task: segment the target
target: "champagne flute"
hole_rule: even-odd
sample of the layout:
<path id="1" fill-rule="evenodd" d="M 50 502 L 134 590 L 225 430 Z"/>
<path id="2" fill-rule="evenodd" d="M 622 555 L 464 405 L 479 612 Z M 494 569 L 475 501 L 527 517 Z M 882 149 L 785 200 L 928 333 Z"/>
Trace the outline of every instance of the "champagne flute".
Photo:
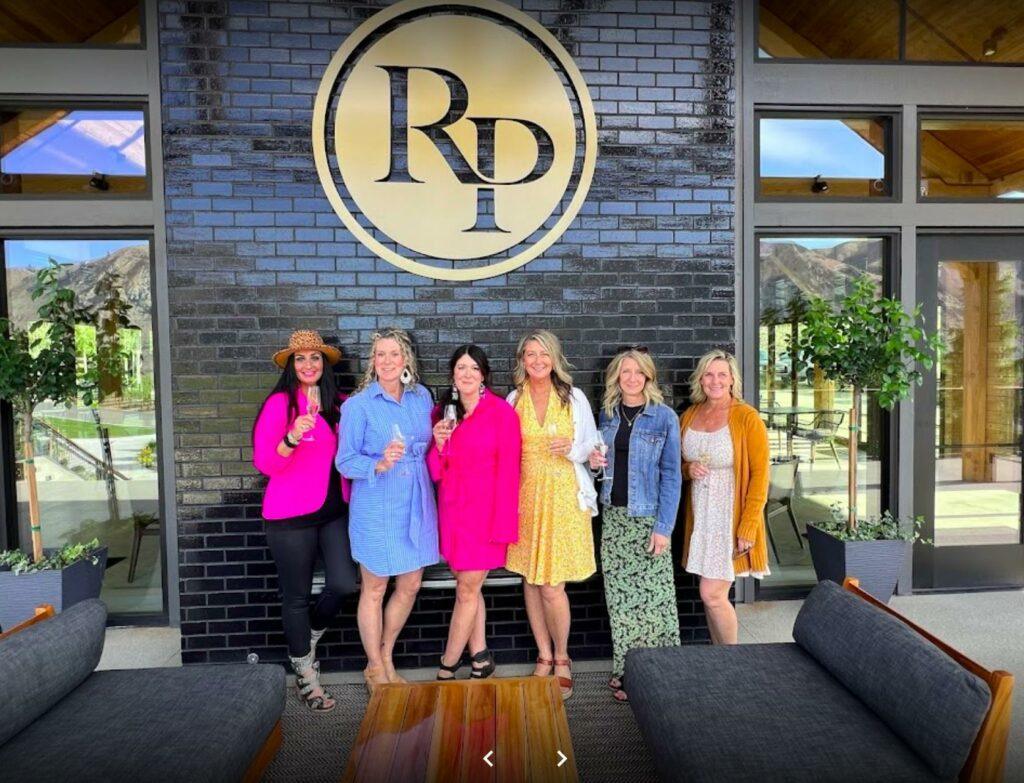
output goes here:
<path id="1" fill-rule="evenodd" d="M 314 427 L 315 425 L 315 418 L 320 412 L 321 399 L 319 386 L 310 386 L 306 391 L 307 403 L 307 414 L 314 416 Z M 315 440 L 311 430 L 304 435 L 302 439 L 304 441 L 310 442 Z"/>
<path id="2" fill-rule="evenodd" d="M 405 447 L 405 438 L 398 423 L 394 422 L 391 425 L 391 440 L 389 445 L 397 443 Z M 405 475 L 405 470 L 401 471 L 401 475 Z M 399 458 L 399 463 L 403 458 Z"/>
<path id="3" fill-rule="evenodd" d="M 446 451 L 452 434 L 457 425 L 457 407 L 453 404 L 449 404 L 444 407 L 443 420 L 449 435 L 449 440 L 446 440 L 442 451 Z"/>
<path id="4" fill-rule="evenodd" d="M 553 438 L 557 437 L 557 425 L 553 423 L 549 423 L 545 428 L 548 436 L 549 442 L 549 455 L 554 456 L 553 452 L 550 451 L 550 442 Z"/>
<path id="5" fill-rule="evenodd" d="M 594 444 L 594 448 L 603 456 L 607 455 L 608 446 L 599 434 Z M 605 466 L 602 466 L 598 475 L 598 481 L 604 481 L 608 479 Z"/>

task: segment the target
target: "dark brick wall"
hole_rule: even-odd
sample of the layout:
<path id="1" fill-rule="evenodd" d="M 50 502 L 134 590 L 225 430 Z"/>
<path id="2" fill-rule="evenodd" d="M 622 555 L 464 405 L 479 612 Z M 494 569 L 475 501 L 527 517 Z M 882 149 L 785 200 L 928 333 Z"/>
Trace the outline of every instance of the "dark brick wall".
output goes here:
<path id="1" fill-rule="evenodd" d="M 516 340 L 526 328 L 543 325 L 562 336 L 579 384 L 595 400 L 601 367 L 618 344 L 641 342 L 651 346 L 678 405 L 695 358 L 712 345 L 730 346 L 734 340 L 733 3 L 642 0 L 527 0 L 521 7 L 554 32 L 574 56 L 590 87 L 598 118 L 600 149 L 596 175 L 585 207 L 567 234 L 546 255 L 511 274 L 480 282 L 455 284 L 415 277 L 373 257 L 343 229 L 319 186 L 311 154 L 311 111 L 322 70 L 344 37 L 379 6 L 359 3 L 160 0 L 160 21 L 172 359 L 183 659 L 187 662 L 240 661 L 251 650 L 272 661 L 284 658 L 275 571 L 264 542 L 259 515 L 262 480 L 250 465 L 250 427 L 259 403 L 274 380 L 268 355 L 297 327 L 315 328 L 335 337 L 350 356 L 364 353 L 369 332 L 392 323 L 412 330 L 418 342 L 427 384 L 435 384 L 453 346 L 471 339 L 487 347 L 503 390 Z M 424 591 L 395 652 L 402 665 L 433 665 L 442 645 L 452 599 L 451 591 Z M 534 653 L 518 587 L 487 590 L 491 641 L 505 660 L 527 661 Z M 571 588 L 574 616 L 572 653 L 579 658 L 611 655 L 600 578 Z M 362 666 L 352 600 L 325 641 L 325 668 Z M 679 606 L 685 641 L 704 640 L 706 632 L 693 579 L 679 571 Z"/>

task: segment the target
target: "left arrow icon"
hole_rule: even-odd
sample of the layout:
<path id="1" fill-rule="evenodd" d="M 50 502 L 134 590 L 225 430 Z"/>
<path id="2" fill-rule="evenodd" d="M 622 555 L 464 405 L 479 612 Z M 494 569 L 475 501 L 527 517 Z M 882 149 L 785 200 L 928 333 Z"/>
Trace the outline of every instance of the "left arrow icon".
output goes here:
<path id="1" fill-rule="evenodd" d="M 487 754 L 483 756 L 483 760 L 489 767 L 493 767 L 494 765 L 490 758 L 494 754 L 494 750 L 489 750 Z"/>

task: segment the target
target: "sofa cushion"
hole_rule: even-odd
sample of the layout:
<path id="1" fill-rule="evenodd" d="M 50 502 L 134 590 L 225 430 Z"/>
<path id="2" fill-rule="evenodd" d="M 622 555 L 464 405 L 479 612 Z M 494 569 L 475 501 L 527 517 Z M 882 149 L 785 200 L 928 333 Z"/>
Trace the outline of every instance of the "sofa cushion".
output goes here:
<path id="1" fill-rule="evenodd" d="M 702 783 L 859 783 L 883 780 L 892 783 L 939 780 L 902 740 L 797 645 L 791 643 L 732 646 L 695 646 L 634 650 L 627 654 L 625 669 L 630 704 L 664 781 Z"/>
<path id="2" fill-rule="evenodd" d="M 988 685 L 899 620 L 831 582 L 822 582 L 811 591 L 796 619 L 793 632 L 794 640 L 912 747 L 938 776 L 955 777 L 963 766 L 989 706 L 991 695 Z"/>
<path id="3" fill-rule="evenodd" d="M 56 706 L 0 748 L 0 767 L 6 780 L 37 780 L 42 770 L 47 781 L 186 781 L 238 783 L 244 776 L 246 769 L 283 713 L 286 688 L 284 671 L 279 665 L 197 665 L 181 668 L 96 672 Z"/>
<path id="4" fill-rule="evenodd" d="M 37 623 L 0 642 L 0 746 L 44 713 L 82 683 L 94 670 L 101 656 L 105 637 L 106 607 L 100 600 L 90 599 L 74 605 L 52 618 Z"/>

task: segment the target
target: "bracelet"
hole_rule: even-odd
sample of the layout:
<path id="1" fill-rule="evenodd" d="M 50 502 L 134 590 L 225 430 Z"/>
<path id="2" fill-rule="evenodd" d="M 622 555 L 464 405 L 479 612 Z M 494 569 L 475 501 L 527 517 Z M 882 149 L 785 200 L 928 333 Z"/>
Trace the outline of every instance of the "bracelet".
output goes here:
<path id="1" fill-rule="evenodd" d="M 290 440 L 288 431 L 283 435 L 283 441 L 286 446 L 291 449 L 295 449 L 300 444 L 294 443 Z"/>

